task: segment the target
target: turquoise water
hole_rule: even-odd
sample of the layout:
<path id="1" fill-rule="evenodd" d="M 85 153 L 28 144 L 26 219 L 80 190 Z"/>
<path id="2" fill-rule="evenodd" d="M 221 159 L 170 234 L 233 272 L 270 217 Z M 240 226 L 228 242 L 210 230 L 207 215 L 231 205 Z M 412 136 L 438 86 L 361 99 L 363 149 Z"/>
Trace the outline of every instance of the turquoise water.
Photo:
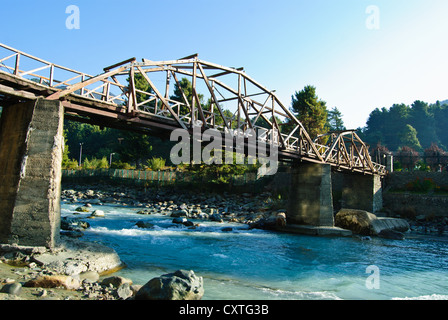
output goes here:
<path id="1" fill-rule="evenodd" d="M 420 237 L 409 235 L 403 241 L 382 239 L 362 240 L 358 238 L 324 237 L 284 234 L 255 229 L 249 230 L 245 224 L 195 221 L 201 225 L 193 230 L 172 223 L 172 218 L 160 214 L 140 215 L 136 213 L 139 209 L 135 208 L 103 205 L 93 206 L 92 210 L 99 209 L 105 212 L 106 218 L 85 219 L 92 226 L 84 232 L 84 240 L 100 242 L 115 249 L 127 267 L 117 273 L 133 280 L 137 284 L 144 284 L 154 277 L 180 269 L 192 270 L 204 278 L 205 300 L 268 300 L 359 299 L 363 300 L 416 299 L 448 299 L 448 239 L 441 237 Z M 62 216 L 87 218 L 91 213 L 73 215 L 74 209 L 80 205 L 62 204 Z M 138 228 L 135 224 L 140 220 L 153 223 L 154 227 L 150 229 Z M 367 285 L 373 277 L 377 287 Z M 222 231 L 223 227 L 232 227 L 232 231 Z M 374 266 L 375 272 L 369 271 L 368 266 Z"/>

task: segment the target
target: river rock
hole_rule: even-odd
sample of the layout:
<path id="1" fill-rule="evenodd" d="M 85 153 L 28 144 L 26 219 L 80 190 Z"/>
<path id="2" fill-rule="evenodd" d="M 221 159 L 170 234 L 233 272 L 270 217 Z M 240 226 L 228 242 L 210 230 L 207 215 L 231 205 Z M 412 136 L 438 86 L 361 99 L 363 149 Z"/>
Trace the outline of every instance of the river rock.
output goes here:
<path id="1" fill-rule="evenodd" d="M 174 223 L 179 224 L 183 224 L 187 222 L 188 220 L 184 217 L 176 217 L 171 221 Z"/>
<path id="2" fill-rule="evenodd" d="M 376 219 L 375 215 L 369 212 L 363 210 L 347 209 L 342 209 L 335 215 L 335 226 L 345 229 L 351 230 L 354 234 L 365 235 L 371 235 L 371 224 L 372 220 Z"/>
<path id="3" fill-rule="evenodd" d="M 174 218 L 177 217 L 188 217 L 189 214 L 187 210 L 185 209 L 180 209 L 182 210 L 177 210 L 172 212 L 170 216 Z"/>
<path id="4" fill-rule="evenodd" d="M 75 210 L 75 211 L 80 212 L 89 212 L 89 208 L 85 206 L 80 206 L 82 207 L 77 207 Z"/>
<path id="5" fill-rule="evenodd" d="M 95 271 L 87 271 L 78 275 L 78 279 L 82 282 L 84 280 L 86 280 L 93 283 L 98 281 L 100 276 L 99 277 L 99 273 Z"/>
<path id="6" fill-rule="evenodd" d="M 223 220 L 221 214 L 217 213 L 215 213 L 211 215 L 210 218 L 211 221 L 219 222 L 223 222 Z"/>
<path id="7" fill-rule="evenodd" d="M 69 230 L 67 231 L 76 230 L 84 230 L 90 227 L 90 224 L 84 221 L 77 219 L 72 219 L 67 217 L 63 217 L 61 220 L 61 223 L 60 228 L 63 230 Z"/>
<path id="8" fill-rule="evenodd" d="M 125 283 L 127 283 L 130 285 L 132 285 L 132 280 L 119 276 L 110 276 L 112 277 L 108 277 L 102 280 L 101 285 L 107 286 L 111 286 L 115 288 L 118 288 Z"/>
<path id="9" fill-rule="evenodd" d="M 133 292 L 129 283 L 124 283 L 120 285 L 117 290 L 117 294 L 119 298 L 125 300 L 133 296 L 134 293 Z"/>
<path id="10" fill-rule="evenodd" d="M 203 278 L 195 275 L 193 271 L 179 270 L 173 273 L 165 274 L 157 278 L 153 278 L 140 288 L 135 297 L 136 300 L 200 300 L 204 293 L 203 282 Z"/>
<path id="11" fill-rule="evenodd" d="M 140 228 L 153 228 L 154 226 L 154 224 L 148 222 L 142 221 L 138 221 L 135 225 Z"/>
<path id="12" fill-rule="evenodd" d="M 7 293 L 7 294 L 19 296 L 22 290 L 22 286 L 20 283 L 16 282 L 12 283 L 9 283 L 4 285 L 0 291 L 2 293 Z"/>
<path id="13" fill-rule="evenodd" d="M 100 210 L 96 210 L 90 215 L 93 217 L 105 217 L 105 215 L 104 211 Z"/>
<path id="14" fill-rule="evenodd" d="M 191 221 L 188 220 L 182 223 L 182 224 L 187 227 L 193 227 L 194 225 L 195 224 Z"/>

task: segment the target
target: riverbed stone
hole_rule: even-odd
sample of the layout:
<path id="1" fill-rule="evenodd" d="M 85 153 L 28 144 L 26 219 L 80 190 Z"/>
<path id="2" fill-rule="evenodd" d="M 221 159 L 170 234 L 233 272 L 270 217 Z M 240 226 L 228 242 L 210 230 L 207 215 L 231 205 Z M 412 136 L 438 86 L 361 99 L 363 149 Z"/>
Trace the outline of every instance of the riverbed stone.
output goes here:
<path id="1" fill-rule="evenodd" d="M 133 292 L 130 286 L 130 283 L 127 282 L 120 285 L 117 290 L 117 296 L 121 299 L 125 300 L 133 296 L 134 293 Z"/>
<path id="2" fill-rule="evenodd" d="M 106 278 L 101 281 L 101 285 L 107 286 L 111 286 L 115 288 L 119 288 L 122 285 L 126 283 L 127 283 L 130 285 L 132 284 L 132 280 L 124 277 L 118 276 L 111 276 Z"/>
<path id="3" fill-rule="evenodd" d="M 163 275 L 152 279 L 140 288 L 135 297 L 136 300 L 200 300 L 204 293 L 203 282 L 203 278 L 196 276 L 192 270 L 189 271 L 185 270 L 177 270 L 176 272 Z"/>
<path id="4" fill-rule="evenodd" d="M 2 293 L 7 293 L 7 294 L 19 296 L 22 291 L 22 287 L 21 283 L 17 282 L 12 282 L 14 283 L 8 283 L 3 286 L 0 291 Z"/>
<path id="5" fill-rule="evenodd" d="M 91 216 L 96 217 L 105 217 L 105 215 L 104 211 L 100 210 L 95 210 L 91 215 Z"/>
<path id="6" fill-rule="evenodd" d="M 371 235 L 371 224 L 372 220 L 376 219 L 375 215 L 369 212 L 363 210 L 347 209 L 342 209 L 335 215 L 335 226 L 345 229 L 351 230 L 354 234 L 365 235 Z"/>
<path id="7" fill-rule="evenodd" d="M 149 222 L 142 221 L 138 221 L 135 225 L 140 228 L 144 228 L 149 229 L 154 227 L 154 224 L 153 224 Z"/>
<path id="8" fill-rule="evenodd" d="M 182 210 L 177 210 L 172 212 L 170 216 L 174 218 L 175 217 L 188 217 L 189 215 L 188 211 L 185 209 L 180 209 Z"/>
<path id="9" fill-rule="evenodd" d="M 188 220 L 184 217 L 176 217 L 171 221 L 174 223 L 179 224 L 183 224 L 187 222 Z"/>

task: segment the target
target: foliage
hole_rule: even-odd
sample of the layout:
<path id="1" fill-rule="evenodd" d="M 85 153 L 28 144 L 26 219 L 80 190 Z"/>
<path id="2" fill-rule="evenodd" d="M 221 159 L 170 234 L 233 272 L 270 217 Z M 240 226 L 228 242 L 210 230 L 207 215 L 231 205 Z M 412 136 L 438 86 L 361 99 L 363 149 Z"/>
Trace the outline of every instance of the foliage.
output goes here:
<path id="1" fill-rule="evenodd" d="M 147 160 L 148 167 L 152 170 L 155 171 L 159 171 L 164 169 L 165 167 L 165 166 L 166 161 L 164 160 L 166 159 L 153 157 L 152 159 Z"/>
<path id="2" fill-rule="evenodd" d="M 82 165 L 82 169 L 105 169 L 109 168 L 109 165 L 106 157 L 100 158 L 102 159 L 92 158 L 90 161 L 87 157 L 83 162 Z"/>
<path id="3" fill-rule="evenodd" d="M 342 117 L 342 113 L 339 111 L 337 107 L 334 107 L 334 108 L 328 111 L 327 118 L 327 125 L 329 129 L 329 131 L 335 131 L 346 130 Z"/>
<path id="4" fill-rule="evenodd" d="M 409 147 L 419 152 L 422 148 L 419 141 L 417 137 L 417 131 L 411 126 L 412 125 L 406 124 L 400 135 L 402 147 L 404 146 Z"/>
<path id="5" fill-rule="evenodd" d="M 79 169 L 78 161 L 73 159 L 68 159 L 68 160 L 63 162 L 62 165 L 62 169 L 73 170 Z"/>
<path id="6" fill-rule="evenodd" d="M 418 100 L 410 105 L 402 104 L 395 104 L 389 108 L 376 109 L 371 112 L 367 121 L 366 127 L 361 129 L 361 135 L 363 140 L 370 145 L 375 145 L 379 142 L 393 152 L 404 146 L 410 147 L 417 151 L 422 151 L 433 144 L 437 144 L 444 150 L 448 145 L 448 135 L 446 131 L 448 124 L 448 105 L 438 102 L 431 105 L 422 101 Z"/>
<path id="7" fill-rule="evenodd" d="M 312 139 L 313 139 L 319 135 L 328 132 L 328 127 L 326 127 L 327 119 L 327 115 L 326 102 L 319 99 L 316 93 L 316 87 L 308 85 L 303 88 L 305 89 L 298 92 L 296 91 L 292 98 L 292 111 L 297 115 L 298 119 L 302 124 Z"/>
<path id="8" fill-rule="evenodd" d="M 193 102 L 194 97 L 194 93 L 192 83 L 186 78 L 182 78 L 179 83 L 176 83 L 174 87 L 174 93 L 171 97 L 170 95 L 170 99 L 181 102 L 185 104 L 187 102 L 191 106 Z M 181 106 L 180 113 L 180 115 L 184 115 L 188 114 L 189 110 L 186 106 Z M 199 103 L 204 106 L 204 97 L 203 95 L 198 93 Z M 184 96 L 182 93 L 182 91 L 185 95 L 186 100 L 185 102 Z M 195 105 L 197 103 L 196 99 L 195 101 Z"/>
<path id="9" fill-rule="evenodd" d="M 124 169 L 126 170 L 135 169 L 135 166 L 133 166 L 126 162 L 119 160 L 120 161 L 116 161 L 112 162 L 110 168 L 113 169 Z"/>
<path id="10" fill-rule="evenodd" d="M 411 182 L 406 185 L 406 189 L 409 191 L 423 193 L 427 193 L 431 191 L 433 191 L 438 188 L 436 184 L 433 180 L 429 178 L 425 178 L 423 179 L 417 178 L 417 179 Z"/>

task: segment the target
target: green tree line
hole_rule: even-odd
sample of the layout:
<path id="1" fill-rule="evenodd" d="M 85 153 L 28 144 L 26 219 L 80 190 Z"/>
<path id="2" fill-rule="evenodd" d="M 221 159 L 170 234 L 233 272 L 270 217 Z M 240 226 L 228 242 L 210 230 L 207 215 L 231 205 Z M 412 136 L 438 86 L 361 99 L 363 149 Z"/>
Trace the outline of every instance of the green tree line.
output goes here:
<path id="1" fill-rule="evenodd" d="M 418 100 L 410 105 L 402 104 L 395 104 L 389 108 L 376 109 L 371 112 L 364 128 L 359 128 L 360 135 L 365 142 L 374 147 L 378 145 L 384 146 L 390 151 L 396 152 L 401 150 L 404 146 L 410 148 L 418 152 L 422 152 L 433 145 L 435 145 L 446 151 L 448 146 L 448 134 L 445 132 L 448 124 L 448 103 L 439 101 L 434 104 L 432 104 Z"/>

